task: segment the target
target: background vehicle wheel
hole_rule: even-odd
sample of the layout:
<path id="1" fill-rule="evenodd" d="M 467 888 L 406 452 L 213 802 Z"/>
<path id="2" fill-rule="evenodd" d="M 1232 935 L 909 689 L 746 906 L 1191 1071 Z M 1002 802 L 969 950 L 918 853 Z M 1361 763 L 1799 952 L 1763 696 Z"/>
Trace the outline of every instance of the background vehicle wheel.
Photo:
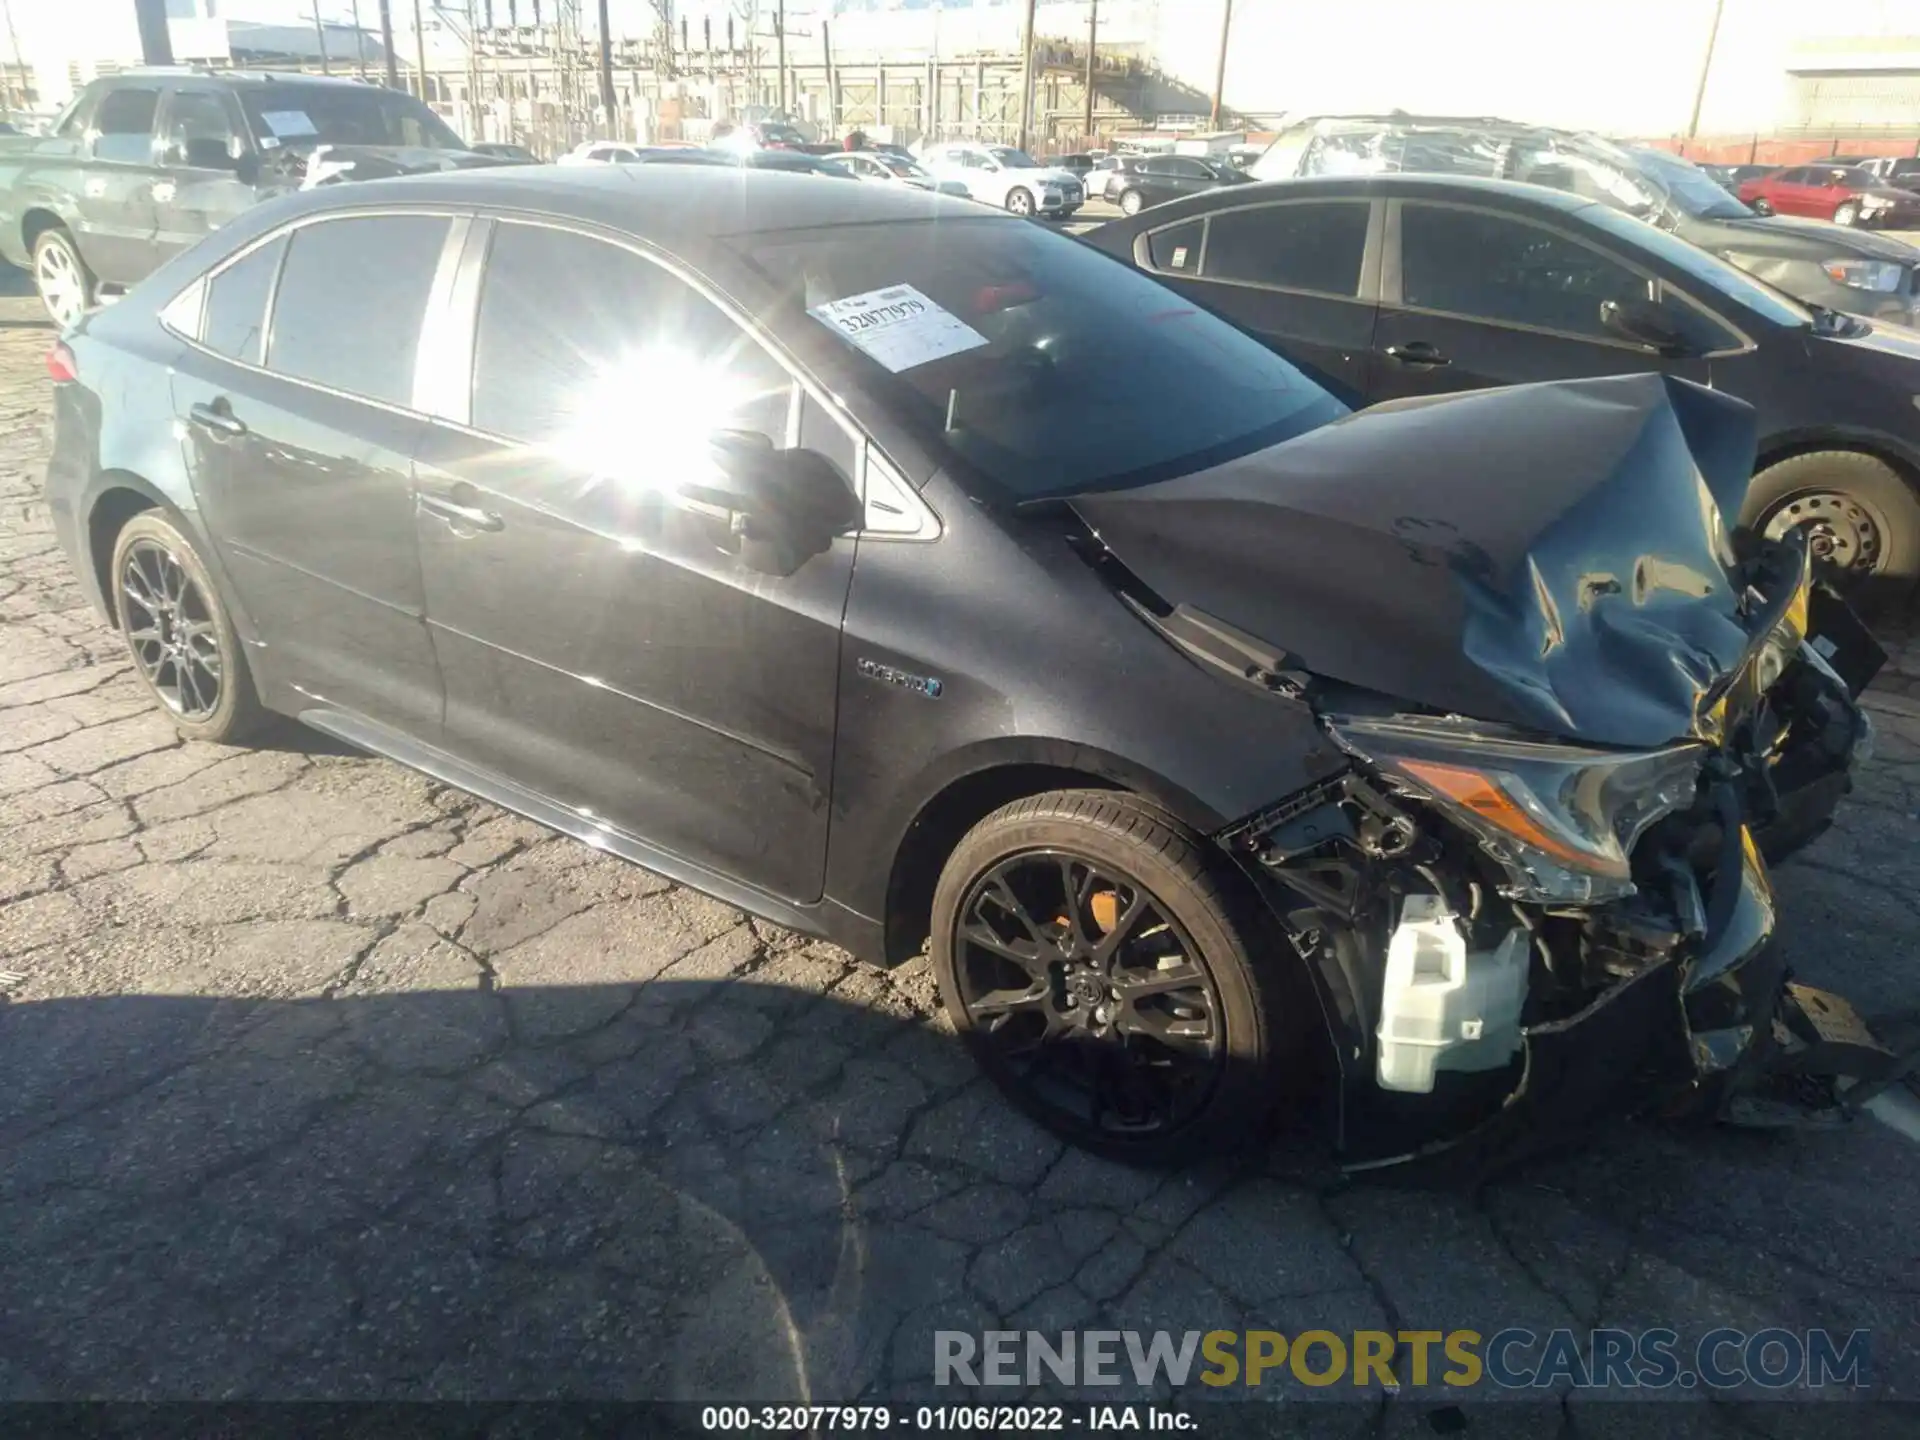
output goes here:
<path id="1" fill-rule="evenodd" d="M 1920 500 L 1895 468 L 1874 457 L 1848 451 L 1821 451 L 1792 456 L 1757 473 L 1748 492 L 1745 521 L 1757 532 L 1776 538 L 1795 525 L 1807 527 L 1818 571 L 1865 609 L 1905 596 L 1920 575 Z"/>
<path id="2" fill-rule="evenodd" d="M 1749 207 L 1757 214 L 1763 216 L 1770 216 L 1774 214 L 1773 208 L 1769 202 L 1763 198 L 1756 198 Z"/>
<path id="3" fill-rule="evenodd" d="M 1857 224 L 1860 212 L 1857 203 L 1850 201 L 1842 204 L 1834 211 L 1833 220 L 1837 225 L 1850 226 Z"/>
<path id="4" fill-rule="evenodd" d="M 34 241 L 31 267 L 38 295 L 49 315 L 63 331 L 75 323 L 94 305 L 96 279 L 81 257 L 70 234 L 57 225 L 42 232 Z"/>
<path id="5" fill-rule="evenodd" d="M 1136 216 L 1143 207 L 1143 198 L 1139 191 L 1130 190 L 1123 193 L 1119 202 L 1119 207 L 1126 216 Z"/>
<path id="6" fill-rule="evenodd" d="M 131 519 L 115 541 L 111 572 L 118 625 L 143 682 L 186 738 L 233 743 L 258 730 L 265 721 L 241 647 L 211 577 L 187 537 L 161 513 L 148 510 Z"/>
<path id="7" fill-rule="evenodd" d="M 1032 192 L 1023 187 L 1017 187 L 1007 194 L 1005 203 L 1008 210 L 1017 216 L 1030 217 L 1035 211 L 1036 205 Z"/>
<path id="8" fill-rule="evenodd" d="M 986 1073 L 1022 1110 L 1069 1142 L 1110 1158 L 1143 1165 L 1170 1164 L 1241 1141 L 1271 1109 L 1281 1060 L 1298 1054 L 1307 1012 L 1283 972 L 1278 930 L 1203 839 L 1146 802 L 1109 792 L 1062 791 L 1014 802 L 986 817 L 962 839 L 945 866 L 934 895 L 932 957 L 948 1015 Z"/>

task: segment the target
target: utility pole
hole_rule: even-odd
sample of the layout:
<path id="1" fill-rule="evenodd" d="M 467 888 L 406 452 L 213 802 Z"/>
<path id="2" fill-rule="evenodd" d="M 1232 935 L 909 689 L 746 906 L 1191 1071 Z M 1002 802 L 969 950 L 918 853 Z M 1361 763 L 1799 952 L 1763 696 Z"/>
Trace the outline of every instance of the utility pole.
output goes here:
<path id="1" fill-rule="evenodd" d="M 1717 43 L 1717 37 L 1723 14 L 1724 0 L 1716 0 L 1707 45 L 1700 72 L 1687 133 L 1687 139 L 1690 143 L 1697 135 L 1702 107 Z"/>
<path id="2" fill-rule="evenodd" d="M 599 87 L 601 104 L 605 112 L 608 138 L 615 138 L 616 108 L 613 80 L 609 8 L 609 0 L 598 0 L 598 20 L 600 31 L 599 62 Z"/>
<path id="3" fill-rule="evenodd" d="M 380 0 L 378 5 L 382 43 L 385 59 L 386 82 L 388 89 L 400 89 L 396 55 L 394 51 L 394 38 L 391 13 L 391 0 Z"/>
<path id="4" fill-rule="evenodd" d="M 782 118 L 786 118 L 788 97 L 788 82 L 786 62 L 785 0 L 776 0 L 775 25 L 778 109 Z"/>
<path id="5" fill-rule="evenodd" d="M 174 64 L 164 0 L 135 0 L 136 19 L 142 51 L 142 62 L 147 65 L 166 66 Z M 9 7 L 9 27 L 11 30 L 11 11 Z"/>
<path id="6" fill-rule="evenodd" d="M 331 73 L 323 22 L 321 18 L 318 0 L 313 0 L 312 14 L 319 50 L 319 56 L 323 75 L 330 75 Z"/>
<path id="7" fill-rule="evenodd" d="M 1233 0 L 1223 0 L 1223 14 L 1221 36 L 1209 128 L 1217 131 L 1221 126 L 1223 92 L 1228 53 Z"/>
<path id="8" fill-rule="evenodd" d="M 364 50 L 364 32 L 361 26 L 359 0 L 352 0 L 351 9 L 352 21 L 355 33 L 356 69 L 357 77 L 364 82 L 366 78 Z"/>
<path id="9" fill-rule="evenodd" d="M 429 103 L 429 88 L 424 41 L 424 29 L 421 8 L 421 0 L 413 0 L 413 14 L 416 45 L 416 59 L 420 98 L 423 104 Z"/>
<path id="10" fill-rule="evenodd" d="M 1028 149 L 1032 120 L 1034 31 L 1036 0 L 1026 0 L 1023 30 L 1023 48 L 1018 132 L 1016 138 L 1016 148 L 1024 151 Z"/>
<path id="11" fill-rule="evenodd" d="M 835 137 L 840 136 L 841 120 L 840 89 L 833 61 L 829 21 L 824 15 L 821 20 L 821 29 L 823 64 L 828 93 L 828 117 L 830 134 Z"/>
<path id="12" fill-rule="evenodd" d="M 1085 104 L 1082 133 L 1082 146 L 1084 149 L 1093 132 L 1095 103 L 1095 86 L 1097 39 L 1098 0 L 1091 0 L 1089 11 L 1089 25 L 1088 48 L 1085 72 Z"/>

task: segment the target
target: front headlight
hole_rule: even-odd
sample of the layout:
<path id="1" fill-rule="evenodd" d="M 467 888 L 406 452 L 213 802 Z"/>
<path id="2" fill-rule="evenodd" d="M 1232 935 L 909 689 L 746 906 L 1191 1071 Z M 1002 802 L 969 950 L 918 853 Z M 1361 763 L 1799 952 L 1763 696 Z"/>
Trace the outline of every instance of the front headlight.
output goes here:
<path id="1" fill-rule="evenodd" d="M 1893 293 L 1898 291 L 1905 273 L 1904 267 L 1899 262 L 1837 258 L 1823 262 L 1822 268 L 1829 277 L 1842 285 L 1878 293 Z"/>
<path id="2" fill-rule="evenodd" d="M 1633 894 L 1629 855 L 1642 833 L 1660 819 L 1693 803 L 1706 746 L 1691 742 L 1647 752 L 1608 751 L 1532 740 L 1469 721 L 1399 717 L 1394 719 L 1338 718 L 1328 724 L 1341 746 L 1374 766 L 1396 789 L 1425 800 L 1473 835 L 1507 873 L 1502 893 L 1519 900 L 1558 905 L 1589 905 Z"/>

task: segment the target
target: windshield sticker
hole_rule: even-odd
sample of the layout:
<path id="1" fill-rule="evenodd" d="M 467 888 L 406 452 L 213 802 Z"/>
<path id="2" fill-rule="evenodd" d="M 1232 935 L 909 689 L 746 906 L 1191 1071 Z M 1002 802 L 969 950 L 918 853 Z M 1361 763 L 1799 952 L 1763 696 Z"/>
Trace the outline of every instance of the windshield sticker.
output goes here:
<path id="1" fill-rule="evenodd" d="M 296 138 L 318 135 L 317 128 L 305 111 L 290 111 L 273 111 L 263 112 L 260 117 L 263 123 L 279 137 Z"/>
<path id="2" fill-rule="evenodd" d="M 988 344 L 986 338 L 909 285 L 898 285 L 845 298 L 810 308 L 808 313 L 895 374 L 946 356 Z"/>

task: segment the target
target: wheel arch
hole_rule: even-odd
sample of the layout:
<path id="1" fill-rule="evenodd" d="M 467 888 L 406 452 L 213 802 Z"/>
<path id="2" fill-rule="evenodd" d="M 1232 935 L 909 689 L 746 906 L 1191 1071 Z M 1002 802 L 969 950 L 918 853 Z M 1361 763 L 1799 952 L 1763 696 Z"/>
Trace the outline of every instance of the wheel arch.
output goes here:
<path id="1" fill-rule="evenodd" d="M 66 229 L 71 235 L 72 227 L 68 216 L 64 215 L 51 205 L 43 201 L 31 204 L 22 213 L 20 223 L 22 250 L 29 255 L 39 236 L 52 228 Z"/>
<path id="2" fill-rule="evenodd" d="M 976 752 L 937 785 L 910 819 L 893 849 L 883 910 L 883 947 L 886 964 L 900 964 L 916 955 L 929 935 L 932 900 L 942 868 L 962 837 L 989 814 L 1007 803 L 1056 790 L 1081 789 L 1126 792 L 1205 834 L 1217 828 L 1222 819 L 1178 787 L 1124 759 L 1076 745 L 1035 740 L 1013 748 Z"/>
<path id="3" fill-rule="evenodd" d="M 1843 430 L 1800 430 L 1783 432 L 1763 439 L 1756 455 L 1754 470 L 1756 475 L 1778 463 L 1805 454 L 1833 451 L 1860 454 L 1889 464 L 1920 500 L 1920 449 L 1892 436 L 1873 431 Z"/>
<path id="4" fill-rule="evenodd" d="M 93 575 L 108 621 L 118 624 L 119 616 L 111 572 L 114 549 L 121 531 L 136 515 L 161 508 L 175 524 L 185 526 L 185 520 L 159 489 L 131 471 L 105 471 L 85 516 L 87 552 Z"/>

